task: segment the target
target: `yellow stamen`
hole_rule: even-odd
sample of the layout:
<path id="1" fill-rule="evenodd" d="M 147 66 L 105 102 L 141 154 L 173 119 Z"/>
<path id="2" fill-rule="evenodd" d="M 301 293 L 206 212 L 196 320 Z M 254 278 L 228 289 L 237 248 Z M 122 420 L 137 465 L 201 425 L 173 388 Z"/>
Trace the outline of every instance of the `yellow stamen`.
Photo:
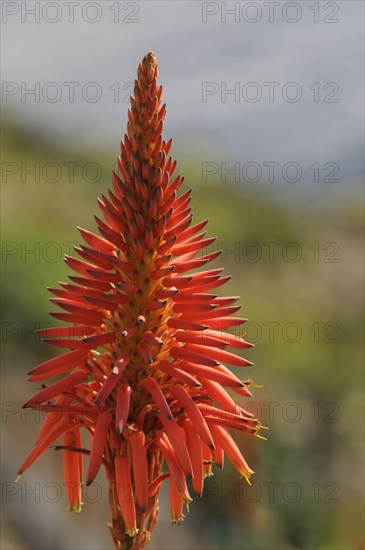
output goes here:
<path id="1" fill-rule="evenodd" d="M 250 480 L 250 474 L 243 473 L 243 477 L 245 478 L 247 483 L 251 486 L 252 484 Z"/>

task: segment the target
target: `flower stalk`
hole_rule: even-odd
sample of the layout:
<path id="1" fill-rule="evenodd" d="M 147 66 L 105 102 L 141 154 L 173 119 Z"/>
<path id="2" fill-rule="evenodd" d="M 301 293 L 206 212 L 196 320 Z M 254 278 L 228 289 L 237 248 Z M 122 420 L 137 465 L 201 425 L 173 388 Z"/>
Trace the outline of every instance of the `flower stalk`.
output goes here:
<path id="1" fill-rule="evenodd" d="M 79 228 L 84 243 L 74 249 L 80 258 L 66 256 L 65 261 L 76 274 L 69 277 L 71 282 L 60 282 L 60 287 L 49 289 L 55 297 L 50 301 L 63 310 L 50 314 L 65 325 L 39 330 L 47 344 L 66 349 L 65 353 L 41 364 L 29 372 L 30 381 L 42 384 L 42 389 L 23 406 L 47 412 L 34 448 L 19 469 L 18 478 L 60 437 L 65 480 L 70 511 L 80 512 L 82 479 L 90 486 L 104 465 L 108 482 L 111 517 L 109 527 L 116 549 L 141 550 L 147 544 L 158 519 L 158 497 L 161 484 L 168 479 L 170 484 L 171 522 L 179 525 L 192 499 L 190 491 L 201 497 L 205 478 L 213 473 L 212 464 L 223 467 L 225 455 L 248 482 L 252 472 L 230 434 L 231 429 L 257 436 L 261 423 L 234 401 L 231 391 L 240 397 L 250 396 L 251 380 L 243 380 L 232 373 L 226 365 L 244 368 L 253 364 L 228 348 L 244 350 L 252 346 L 242 338 L 226 331 L 243 324 L 245 319 L 231 316 L 239 310 L 236 296 L 224 298 L 209 292 L 229 281 L 220 268 L 205 269 L 206 265 L 219 257 L 220 252 L 207 252 L 215 238 L 205 238 L 205 221 L 192 225 L 191 190 L 178 194 L 184 179 L 175 173 L 176 163 L 170 155 L 172 140 L 165 141 L 162 136 L 166 107 L 162 102 L 162 87 L 157 84 L 158 70 L 154 54 L 149 51 L 139 66 L 128 116 L 127 132 L 122 140 L 117 173 L 113 173 L 112 190 L 98 200 L 103 217 L 95 217 L 99 234 Z M 81 433 L 87 431 L 91 440 L 90 449 L 83 447 Z M 87 465 L 84 479 L 85 456 Z"/>

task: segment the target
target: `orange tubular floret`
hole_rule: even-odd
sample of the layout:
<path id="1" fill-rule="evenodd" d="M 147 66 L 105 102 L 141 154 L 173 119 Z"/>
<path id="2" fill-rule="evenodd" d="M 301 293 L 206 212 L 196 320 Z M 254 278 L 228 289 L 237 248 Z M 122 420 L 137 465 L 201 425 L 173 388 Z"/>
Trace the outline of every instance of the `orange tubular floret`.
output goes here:
<path id="1" fill-rule="evenodd" d="M 207 424 L 205 421 L 203 416 L 196 404 L 186 390 L 180 385 L 175 385 L 171 387 L 171 393 L 177 400 L 186 410 L 186 412 L 190 419 L 193 423 L 200 436 L 205 443 L 212 449 L 214 449 L 214 443 Z"/>
<path id="2" fill-rule="evenodd" d="M 84 369 L 77 369 L 68 376 L 54 383 L 38 393 L 26 402 L 24 406 L 30 405 L 34 405 L 44 403 L 57 396 L 71 389 L 77 385 L 84 382 L 87 377 L 87 371 Z"/>
<path id="3" fill-rule="evenodd" d="M 146 512 L 148 501 L 148 466 L 145 445 L 145 434 L 141 431 L 132 431 L 130 434 L 130 441 L 132 457 L 133 475 L 135 482 L 135 489 L 138 505 L 142 512 Z"/>
<path id="4" fill-rule="evenodd" d="M 241 476 L 245 477 L 248 483 L 250 483 L 249 478 L 254 472 L 247 464 L 233 439 L 228 432 L 224 427 L 217 425 L 213 424 L 210 426 L 214 441 L 220 446 L 227 455 L 230 461 L 237 470 Z"/>
<path id="5" fill-rule="evenodd" d="M 176 486 L 174 479 L 170 477 L 169 485 L 170 483 L 170 513 L 171 523 L 179 525 L 183 521 L 184 517 L 183 512 L 184 501 L 181 495 Z"/>
<path id="6" fill-rule="evenodd" d="M 160 433 L 158 438 L 157 436 L 156 444 L 160 449 L 167 463 L 170 472 L 170 476 L 172 476 L 181 495 L 184 501 L 188 504 L 192 500 L 188 492 L 185 475 L 179 463 L 178 462 L 174 451 L 166 436 Z"/>
<path id="7" fill-rule="evenodd" d="M 119 385 L 116 402 L 116 412 L 115 416 L 116 432 L 121 433 L 126 422 L 128 418 L 130 403 L 131 387 L 126 383 Z"/>
<path id="8" fill-rule="evenodd" d="M 145 387 L 149 392 L 155 401 L 156 404 L 159 408 L 161 412 L 167 419 L 171 420 L 173 417 L 171 411 L 164 395 L 157 382 L 154 378 L 150 377 L 143 381 Z"/>
<path id="9" fill-rule="evenodd" d="M 81 482 L 82 470 L 80 462 L 80 457 L 82 461 L 82 455 L 76 452 L 64 449 L 63 454 L 64 480 L 69 502 L 69 510 L 79 512 L 81 511 Z M 79 444 L 79 438 L 76 432 L 70 430 L 63 433 L 63 445 L 65 446 L 78 448 Z"/>
<path id="10" fill-rule="evenodd" d="M 71 351 L 42 363 L 27 373 L 30 375 L 38 375 L 46 373 L 50 370 L 53 371 L 59 369 L 69 370 L 72 368 L 82 365 L 88 353 L 83 350 L 77 350 L 75 351 Z M 57 373 L 63 372 L 63 370 L 59 370 Z"/>
<path id="11" fill-rule="evenodd" d="M 103 455 L 108 431 L 113 419 L 111 415 L 108 411 L 106 411 L 100 414 L 95 428 L 90 456 L 89 466 L 88 467 L 86 479 L 86 485 L 90 485 L 93 481 L 97 475 L 101 465 Z"/>
<path id="12" fill-rule="evenodd" d="M 204 479 L 204 475 L 203 452 L 200 437 L 193 423 L 189 418 L 185 418 L 183 422 L 183 428 L 185 432 L 187 448 L 188 448 L 193 470 L 193 476 L 192 483 L 195 493 L 200 497 L 202 496 Z"/>
<path id="13" fill-rule="evenodd" d="M 164 427 L 167 436 L 169 441 L 174 449 L 177 460 L 181 466 L 185 474 L 192 477 L 193 473 L 192 471 L 192 467 L 189 455 L 183 435 L 177 423 L 174 418 L 170 419 L 166 418 L 160 411 L 157 415 L 159 419 Z"/>
<path id="14" fill-rule="evenodd" d="M 116 456 L 114 463 L 115 469 L 118 500 L 124 521 L 125 525 L 125 531 L 129 536 L 134 537 L 137 532 L 136 515 L 133 490 L 130 473 L 131 463 L 128 456 Z"/>
<path id="15" fill-rule="evenodd" d="M 39 457 L 58 437 L 72 425 L 72 421 L 68 415 L 62 416 L 59 420 L 47 433 L 37 444 L 35 448 L 29 454 L 24 461 L 18 472 L 18 479 Z"/>

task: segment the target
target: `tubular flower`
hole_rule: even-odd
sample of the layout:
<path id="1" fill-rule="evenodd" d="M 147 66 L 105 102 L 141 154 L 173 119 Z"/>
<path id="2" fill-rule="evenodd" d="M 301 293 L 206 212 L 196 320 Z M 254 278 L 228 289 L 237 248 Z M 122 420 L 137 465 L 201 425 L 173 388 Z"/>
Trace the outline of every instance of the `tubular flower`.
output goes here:
<path id="1" fill-rule="evenodd" d="M 252 472 L 230 434 L 231 429 L 257 435 L 262 424 L 235 402 L 225 387 L 241 396 L 250 395 L 251 380 L 240 380 L 224 364 L 245 367 L 253 364 L 228 349 L 247 349 L 252 345 L 225 330 L 244 324 L 245 319 L 230 316 L 238 311 L 237 297 L 223 298 L 209 292 L 229 281 L 220 269 L 204 269 L 221 253 L 206 251 L 215 239 L 205 237 L 206 220 L 193 225 L 190 204 L 191 190 L 178 194 L 184 179 L 175 173 L 176 163 L 169 154 L 172 142 L 162 138 L 166 106 L 161 104 L 162 89 L 156 82 L 158 71 L 154 54 L 149 51 L 140 64 L 129 111 L 127 132 L 122 141 L 117 173 L 113 173 L 112 190 L 98 200 L 102 216 L 96 218 L 99 234 L 79 228 L 84 243 L 74 249 L 80 258 L 66 256 L 65 261 L 76 274 L 69 277 L 71 282 L 61 282 L 59 288 L 51 288 L 52 302 L 63 311 L 51 314 L 54 318 L 67 324 L 38 331 L 49 345 L 66 349 L 64 353 L 37 366 L 29 372 L 30 381 L 42 382 L 42 389 L 25 403 L 24 407 L 41 409 L 47 413 L 34 448 L 19 468 L 19 476 L 62 436 L 62 444 L 55 447 L 63 453 L 64 474 L 70 510 L 80 511 L 83 464 L 86 455 L 86 485 L 92 483 L 103 464 L 107 475 L 111 513 L 110 529 L 116 548 L 143 549 L 157 521 L 160 483 L 169 478 L 172 523 L 180 523 L 191 500 L 187 481 L 192 477 L 192 491 L 201 497 L 205 477 L 212 474 L 212 464 L 223 467 L 224 455 L 248 482 Z M 90 449 L 82 448 L 81 427 L 87 431 L 91 439 Z"/>

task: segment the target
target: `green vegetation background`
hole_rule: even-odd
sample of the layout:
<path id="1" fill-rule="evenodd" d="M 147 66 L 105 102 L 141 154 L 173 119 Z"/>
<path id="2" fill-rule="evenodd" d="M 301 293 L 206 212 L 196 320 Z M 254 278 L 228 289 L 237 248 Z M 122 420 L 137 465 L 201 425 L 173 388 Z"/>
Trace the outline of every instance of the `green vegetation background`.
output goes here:
<path id="1" fill-rule="evenodd" d="M 304 184 L 264 184 L 256 185 L 223 183 L 217 178 L 203 184 L 198 156 L 175 151 L 180 173 L 186 174 L 186 188 L 192 186 L 194 222 L 209 218 L 208 232 L 225 252 L 217 264 L 234 276 L 221 292 L 241 296 L 242 314 L 250 319 L 246 333 L 257 345 L 245 355 L 256 364 L 242 373 L 264 387 L 253 389 L 255 396 L 244 403 L 261 413 L 263 423 L 270 428 L 267 441 L 244 437 L 236 437 L 255 472 L 250 489 L 229 465 L 208 479 L 203 500 L 194 499 L 182 527 L 170 527 L 166 490 L 162 492 L 160 522 L 149 548 L 248 549 L 360 549 L 362 541 L 363 380 L 362 349 L 362 206 L 357 186 L 344 183 L 317 185 L 308 190 Z M 66 512 L 66 498 L 44 490 L 51 483 L 62 483 L 62 457 L 49 450 L 24 477 L 20 490 L 12 485 L 17 468 L 34 443 L 41 418 L 20 412 L 19 405 L 34 392 L 34 386 L 26 381 L 26 371 L 58 351 L 40 343 L 32 331 L 51 322 L 47 286 L 54 286 L 69 274 L 61 256 L 80 240 L 76 225 L 94 230 L 93 214 L 98 212 L 96 197 L 107 191 L 117 150 L 106 153 L 62 148 L 41 135 L 7 121 L 3 123 L 2 240 L 2 301 L 3 479 L 4 483 L 2 545 L 4 549 L 48 548 L 61 549 L 112 548 L 105 524 L 108 517 L 106 493 L 89 495 L 80 517 Z M 28 175 L 23 182 L 21 163 L 27 166 L 55 162 L 62 166 L 62 180 L 54 183 Z M 82 179 L 81 168 L 91 161 L 103 167 L 100 180 L 93 183 Z M 77 162 L 74 183 L 67 181 L 68 162 Z M 302 253 L 297 262 L 282 258 L 286 251 L 292 259 L 297 249 Z M 10 163 L 15 163 L 18 172 L 9 176 Z M 272 259 L 268 243 L 276 243 Z M 98 483 L 104 490 L 103 474 L 99 474 Z M 90 167 L 89 180 L 96 174 Z M 263 256 L 253 261 L 259 251 Z"/>

